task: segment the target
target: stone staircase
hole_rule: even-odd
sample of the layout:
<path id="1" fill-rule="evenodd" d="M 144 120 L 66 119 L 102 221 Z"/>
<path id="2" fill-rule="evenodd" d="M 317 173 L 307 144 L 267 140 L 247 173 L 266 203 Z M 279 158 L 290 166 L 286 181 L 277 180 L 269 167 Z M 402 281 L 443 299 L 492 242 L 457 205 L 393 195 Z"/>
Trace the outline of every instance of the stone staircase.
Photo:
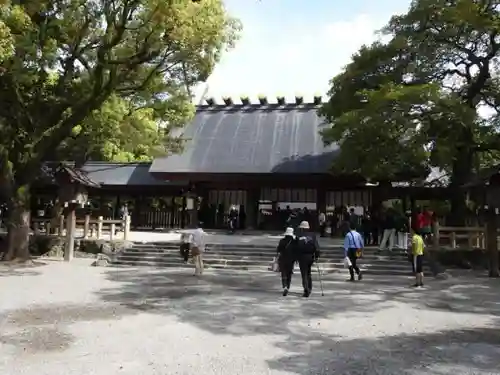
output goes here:
<path id="1" fill-rule="evenodd" d="M 276 251 L 276 246 L 269 244 L 255 244 L 207 244 L 207 250 L 204 254 L 205 269 L 220 269 L 262 271 L 267 271 Z M 187 265 L 183 263 L 179 253 L 179 244 L 174 242 L 151 243 L 134 243 L 131 247 L 116 255 L 110 264 L 114 266 L 148 266 L 159 267 L 194 268 L 190 261 Z M 375 247 L 369 247 L 365 249 L 363 258 L 359 262 L 359 266 L 366 274 L 383 275 L 411 275 L 411 267 L 404 252 L 396 249 L 390 254 L 386 252 L 380 254 Z M 321 257 L 319 264 L 322 273 L 347 272 L 343 266 L 344 253 L 342 248 L 336 244 L 328 246 L 322 246 Z"/>

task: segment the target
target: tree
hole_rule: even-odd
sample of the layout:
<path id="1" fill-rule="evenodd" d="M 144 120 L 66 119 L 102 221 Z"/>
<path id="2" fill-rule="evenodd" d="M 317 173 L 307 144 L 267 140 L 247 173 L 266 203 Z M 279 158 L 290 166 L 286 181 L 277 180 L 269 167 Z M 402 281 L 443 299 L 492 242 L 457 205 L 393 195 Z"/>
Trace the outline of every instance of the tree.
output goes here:
<path id="1" fill-rule="evenodd" d="M 76 126 L 71 137 L 66 139 L 55 151 L 54 155 L 50 156 L 49 160 L 73 160 L 76 166 L 80 166 L 89 160 L 126 162 L 141 161 L 148 161 L 153 158 L 181 151 L 183 144 L 183 140 L 174 134 L 175 129 L 187 123 L 193 117 L 195 110 L 194 105 L 190 103 L 187 96 L 168 100 L 151 106 L 135 108 L 132 103 L 113 94 L 99 110 L 93 111 L 85 121 L 83 125 Z"/>
<path id="2" fill-rule="evenodd" d="M 105 138 L 110 129 L 97 118 L 113 115 L 105 109 L 131 103 L 134 114 L 128 117 L 132 130 L 134 121 L 158 106 L 170 107 L 170 117 L 175 118 L 179 108 L 185 108 L 184 102 L 193 86 L 207 78 L 223 51 L 234 42 L 239 24 L 228 16 L 220 0 L 206 0 L 201 2 L 164 0 L 1 0 L 0 5 L 0 89 L 0 140 L 0 184 L 9 206 L 8 230 L 9 247 L 5 258 L 29 258 L 27 243 L 29 227 L 29 191 L 44 161 L 50 158 L 61 144 L 69 144 L 76 133 L 83 139 L 95 135 L 96 124 L 100 122 L 106 129 L 100 129 L 100 135 Z"/>
<path id="3" fill-rule="evenodd" d="M 472 0 L 414 0 L 406 14 L 393 17 L 383 32 L 390 37 L 388 43 L 377 43 L 361 48 L 344 71 L 333 79 L 329 100 L 320 111 L 333 125 L 323 133 L 325 142 L 341 142 L 342 155 L 337 166 L 341 169 L 356 170 L 371 178 L 394 177 L 395 173 L 408 165 L 421 166 L 437 166 L 449 171 L 451 178 L 450 184 L 452 213 L 451 217 L 463 219 L 465 210 L 465 199 L 462 185 L 468 181 L 476 168 L 486 163 L 499 162 L 500 138 L 498 117 L 500 102 L 500 79 L 498 75 L 500 46 L 500 18 L 498 1 Z M 490 117 L 480 116 L 478 112 L 486 107 L 494 114 Z"/>

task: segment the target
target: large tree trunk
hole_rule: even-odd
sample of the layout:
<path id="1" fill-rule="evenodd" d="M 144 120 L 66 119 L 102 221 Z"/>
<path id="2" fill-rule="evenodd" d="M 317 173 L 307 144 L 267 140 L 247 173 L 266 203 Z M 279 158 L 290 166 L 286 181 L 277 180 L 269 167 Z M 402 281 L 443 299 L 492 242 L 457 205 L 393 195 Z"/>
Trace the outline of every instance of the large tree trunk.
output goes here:
<path id="1" fill-rule="evenodd" d="M 30 225 L 30 211 L 29 186 L 25 185 L 15 189 L 14 194 L 9 200 L 8 204 L 9 208 L 7 220 L 7 227 L 8 231 L 7 240 L 7 250 L 4 254 L 3 259 L 7 261 L 16 260 L 25 261 L 30 259 L 29 247 Z"/>
<path id="2" fill-rule="evenodd" d="M 498 242 L 497 238 L 498 232 L 498 219 L 496 214 L 495 209 L 490 207 L 487 212 L 486 235 L 486 244 L 488 255 L 489 263 L 489 277 L 493 277 L 497 278 L 500 277 L 499 266 L 499 261 Z"/>

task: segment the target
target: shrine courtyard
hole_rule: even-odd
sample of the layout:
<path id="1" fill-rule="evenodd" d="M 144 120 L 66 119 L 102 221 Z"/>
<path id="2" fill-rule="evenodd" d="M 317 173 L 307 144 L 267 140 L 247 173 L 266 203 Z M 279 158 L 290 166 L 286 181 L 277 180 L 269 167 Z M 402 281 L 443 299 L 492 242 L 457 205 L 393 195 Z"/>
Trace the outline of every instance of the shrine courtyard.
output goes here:
<path id="1" fill-rule="evenodd" d="M 0 374 L 42 375 L 93 374 L 99 375 L 128 374 L 278 375 L 363 374 L 500 374 L 500 320 L 500 280 L 492 280 L 471 274 L 452 275 L 446 280 L 428 280 L 425 290 L 411 290 L 409 277 L 367 278 L 360 283 L 345 283 L 345 275 L 329 275 L 324 278 L 325 295 L 321 296 L 317 281 L 311 299 L 300 298 L 300 281 L 296 273 L 291 294 L 285 298 L 280 295 L 278 275 L 271 273 L 207 272 L 201 280 L 193 277 L 190 271 L 90 267 L 90 260 L 76 259 L 73 263 L 51 262 L 36 267 L 11 269 L 4 266 L 0 270 Z"/>

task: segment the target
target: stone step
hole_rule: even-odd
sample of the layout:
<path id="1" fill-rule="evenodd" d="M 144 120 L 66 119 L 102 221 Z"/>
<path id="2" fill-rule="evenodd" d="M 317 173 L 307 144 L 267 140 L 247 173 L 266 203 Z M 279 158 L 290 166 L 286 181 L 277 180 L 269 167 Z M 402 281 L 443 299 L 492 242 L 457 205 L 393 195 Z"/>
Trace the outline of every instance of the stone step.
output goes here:
<path id="1" fill-rule="evenodd" d="M 158 262 L 142 260 L 132 261 L 123 261 L 117 260 L 111 263 L 111 266 L 126 267 L 134 267 L 141 266 L 158 268 L 159 267 L 165 268 L 194 269 L 193 265 L 188 265 L 170 262 L 166 261 Z M 366 267 L 360 264 L 360 268 L 366 275 L 386 275 L 411 276 L 411 270 L 400 267 L 392 268 L 391 269 Z M 205 269 L 225 269 L 233 271 L 260 271 L 269 273 L 270 272 L 266 267 L 258 265 L 234 265 L 228 266 L 224 264 L 211 264 L 205 263 Z M 320 264 L 320 270 L 322 274 L 331 273 L 343 272 L 347 273 L 347 270 L 341 265 L 336 266 L 334 265 Z M 317 269 L 314 265 L 313 272 L 317 274 Z M 299 271 L 297 268 L 294 273 L 299 275 Z"/>
<path id="2" fill-rule="evenodd" d="M 267 266 L 272 260 L 264 258 L 259 259 L 249 258 L 235 258 L 231 259 L 216 257 L 210 257 L 204 256 L 204 262 L 211 263 L 215 262 L 229 264 L 244 264 L 248 265 L 251 264 Z M 169 257 L 147 256 L 121 255 L 116 258 L 122 261 L 135 261 L 139 260 L 158 261 L 167 261 L 181 264 L 184 261 L 179 257 Z M 391 268 L 395 268 L 409 266 L 409 262 L 392 262 L 372 260 L 370 261 L 363 259 L 359 261 L 359 265 L 369 266 L 377 266 Z M 320 259 L 320 263 L 336 264 L 343 265 L 343 259 L 325 259 Z"/>
<path id="3" fill-rule="evenodd" d="M 230 268 L 244 266 L 253 266 L 267 269 L 271 262 L 269 259 L 264 260 L 244 259 L 233 259 L 231 260 L 219 258 L 204 258 L 204 263 L 208 265 L 218 265 Z M 120 256 L 114 262 L 126 262 L 130 263 L 143 262 L 148 262 L 160 265 L 164 263 L 181 266 L 185 264 L 181 258 L 146 257 Z M 411 267 L 409 263 L 370 262 L 360 261 L 359 266 L 366 269 L 373 269 L 389 271 L 402 269 L 407 270 Z M 344 268 L 343 261 L 341 260 L 322 260 L 318 263 L 323 267 L 332 268 Z"/>
<path id="4" fill-rule="evenodd" d="M 274 258 L 275 254 L 259 254 L 255 255 L 239 254 L 225 254 L 208 252 L 204 254 L 204 259 L 216 259 L 232 261 L 233 260 L 242 260 L 254 262 L 270 262 Z M 126 251 L 116 256 L 121 259 L 175 259 L 180 261 L 181 258 L 178 252 L 164 252 L 160 253 L 152 252 L 134 252 Z M 373 255 L 365 255 L 359 261 L 363 263 L 382 264 L 390 264 L 403 266 L 408 264 L 408 261 L 406 257 L 392 257 L 392 258 Z M 343 262 L 344 257 L 343 254 L 323 254 L 320 260 L 322 261 Z"/>
<path id="5" fill-rule="evenodd" d="M 262 249 L 271 249 L 276 250 L 277 242 L 275 244 L 259 243 L 251 244 L 253 243 L 223 243 L 219 244 L 211 243 L 206 244 L 206 248 L 231 249 L 253 249 L 257 248 Z M 143 243 L 137 242 L 133 242 L 131 247 L 138 248 L 178 248 L 180 243 L 180 242 L 157 243 L 153 242 L 147 242 Z M 327 250 L 328 249 L 337 249 L 343 247 L 339 244 L 320 244 L 321 249 Z M 376 249 L 376 247 L 371 246 L 366 249 Z"/>
<path id="6" fill-rule="evenodd" d="M 207 248 L 206 253 L 235 254 L 235 255 L 242 254 L 255 255 L 262 254 L 276 254 L 276 248 Z M 132 247 L 125 249 L 125 251 L 134 252 L 143 252 L 154 253 L 179 252 L 179 246 L 171 248 L 153 247 Z M 375 248 L 367 248 L 362 252 L 366 255 L 376 254 L 386 256 L 392 255 L 395 256 L 404 256 L 405 254 L 404 250 L 395 249 L 390 253 L 386 251 L 382 252 Z M 343 248 L 337 247 L 338 248 L 325 249 L 321 249 L 321 254 L 343 254 L 344 252 Z"/>
<path id="7" fill-rule="evenodd" d="M 276 256 L 276 251 L 232 251 L 210 250 L 205 252 L 205 256 L 209 256 L 216 255 L 229 258 L 234 257 L 262 257 L 271 258 Z M 395 252 L 390 255 L 386 253 L 378 253 L 374 251 L 365 251 L 362 258 L 369 259 L 378 259 L 386 261 L 399 260 L 407 260 L 407 255 L 403 252 Z M 166 255 L 179 256 L 179 249 L 158 249 L 150 250 L 128 249 L 119 254 L 132 254 L 155 255 L 161 256 Z M 321 258 L 344 258 L 344 252 L 341 248 L 334 251 L 321 251 Z"/>

